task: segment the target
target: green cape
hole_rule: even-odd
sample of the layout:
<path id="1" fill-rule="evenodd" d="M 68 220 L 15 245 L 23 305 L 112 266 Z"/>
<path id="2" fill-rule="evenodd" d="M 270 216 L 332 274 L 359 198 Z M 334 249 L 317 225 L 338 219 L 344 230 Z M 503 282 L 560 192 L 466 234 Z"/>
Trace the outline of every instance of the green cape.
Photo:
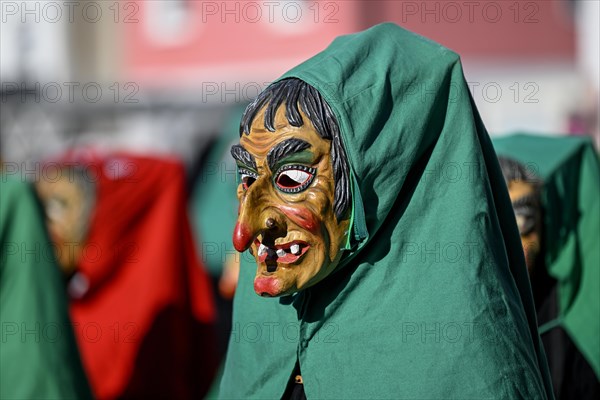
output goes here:
<path id="1" fill-rule="evenodd" d="M 2 247 L 0 269 L 0 316 L 2 327 L 2 342 L 0 346 L 0 399 L 83 399 L 92 397 L 83 371 L 68 314 L 66 294 L 59 268 L 55 262 L 53 250 L 49 244 L 41 211 L 29 185 L 8 178 L 0 174 L 0 241 Z"/>
<path id="2" fill-rule="evenodd" d="M 307 398 L 482 399 L 551 399 L 551 385 L 536 326 L 536 319 L 519 237 L 505 184 L 490 141 L 467 89 L 458 55 L 437 44 L 392 24 L 382 24 L 360 33 L 337 38 L 327 49 L 284 75 L 301 79 L 317 88 L 335 111 L 355 180 L 354 195 L 354 234 L 363 240 L 351 251 L 347 251 L 340 269 L 319 284 L 296 295 L 275 299 L 260 298 L 252 290 L 254 270 L 242 269 L 234 306 L 234 325 L 221 388 L 221 398 L 281 398 L 298 358 Z"/>
<path id="3" fill-rule="evenodd" d="M 494 146 L 497 153 L 520 162 L 529 170 L 544 181 L 541 195 L 544 212 L 545 265 L 550 275 L 558 281 L 558 291 L 560 314 L 555 324 L 562 326 L 592 367 L 600 380 L 600 249 L 598 242 L 600 234 L 600 165 L 590 137 L 547 137 L 536 135 L 517 134 L 512 136 L 494 139 Z"/>

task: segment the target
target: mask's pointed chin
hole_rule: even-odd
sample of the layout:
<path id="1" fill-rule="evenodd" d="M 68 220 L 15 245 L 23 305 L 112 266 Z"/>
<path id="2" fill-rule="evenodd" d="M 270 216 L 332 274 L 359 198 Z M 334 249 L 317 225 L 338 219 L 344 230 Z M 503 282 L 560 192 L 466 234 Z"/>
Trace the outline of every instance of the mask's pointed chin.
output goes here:
<path id="1" fill-rule="evenodd" d="M 281 280 L 274 276 L 264 276 L 260 275 L 255 278 L 254 283 L 254 289 L 257 294 L 263 297 L 276 297 L 282 295 L 282 284 Z"/>

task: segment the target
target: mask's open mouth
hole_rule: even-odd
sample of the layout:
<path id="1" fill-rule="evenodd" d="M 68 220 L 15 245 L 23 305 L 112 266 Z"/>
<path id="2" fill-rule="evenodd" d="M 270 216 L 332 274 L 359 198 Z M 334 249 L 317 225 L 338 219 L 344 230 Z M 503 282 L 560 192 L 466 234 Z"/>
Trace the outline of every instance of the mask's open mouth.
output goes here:
<path id="1" fill-rule="evenodd" d="M 284 264 L 292 263 L 298 260 L 307 252 L 310 247 L 305 241 L 295 240 L 286 243 L 275 245 L 275 244 L 267 246 L 257 238 L 254 243 L 257 247 L 257 255 L 259 263 L 267 263 L 267 272 L 274 272 L 276 269 L 277 263 Z"/>

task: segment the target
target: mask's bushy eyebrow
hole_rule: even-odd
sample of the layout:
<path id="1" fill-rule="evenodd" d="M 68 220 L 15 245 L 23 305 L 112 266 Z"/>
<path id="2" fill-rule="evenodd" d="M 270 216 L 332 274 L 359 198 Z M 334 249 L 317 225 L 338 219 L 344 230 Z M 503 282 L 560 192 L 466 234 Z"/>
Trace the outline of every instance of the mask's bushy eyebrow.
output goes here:
<path id="1" fill-rule="evenodd" d="M 256 163 L 254 157 L 240 145 L 233 145 L 231 148 L 231 154 L 234 159 L 247 166 L 255 170 L 257 169 Z"/>
<path id="2" fill-rule="evenodd" d="M 291 138 L 283 141 L 279 143 L 270 150 L 267 155 L 267 160 L 269 167 L 272 171 L 276 163 L 283 158 L 291 154 L 297 153 L 310 147 L 311 145 L 307 142 L 303 140 L 295 138 Z"/>
<path id="3" fill-rule="evenodd" d="M 522 197 L 515 199 L 512 203 L 513 208 L 534 207 L 536 207 L 537 203 L 536 195 L 534 194 L 529 194 Z"/>

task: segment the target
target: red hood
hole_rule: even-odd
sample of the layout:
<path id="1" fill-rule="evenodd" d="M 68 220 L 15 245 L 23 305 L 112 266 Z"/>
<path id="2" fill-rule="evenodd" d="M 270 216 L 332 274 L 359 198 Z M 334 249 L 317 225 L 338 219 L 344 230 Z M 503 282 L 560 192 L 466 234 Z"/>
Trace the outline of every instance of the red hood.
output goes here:
<path id="1" fill-rule="evenodd" d="M 205 389 L 200 381 L 205 378 L 210 382 L 215 365 L 211 329 L 215 314 L 210 281 L 198 259 L 193 242 L 187 212 L 187 198 L 184 169 L 178 160 L 118 153 L 101 155 L 93 152 L 72 151 L 60 159 L 59 164 L 86 166 L 87 178 L 96 181 L 96 200 L 83 254 L 76 270 L 88 281 L 89 289 L 71 304 L 71 312 L 83 359 L 96 396 L 100 398 L 113 398 L 128 394 L 139 397 L 156 396 L 164 391 L 169 397 L 196 396 Z"/>

